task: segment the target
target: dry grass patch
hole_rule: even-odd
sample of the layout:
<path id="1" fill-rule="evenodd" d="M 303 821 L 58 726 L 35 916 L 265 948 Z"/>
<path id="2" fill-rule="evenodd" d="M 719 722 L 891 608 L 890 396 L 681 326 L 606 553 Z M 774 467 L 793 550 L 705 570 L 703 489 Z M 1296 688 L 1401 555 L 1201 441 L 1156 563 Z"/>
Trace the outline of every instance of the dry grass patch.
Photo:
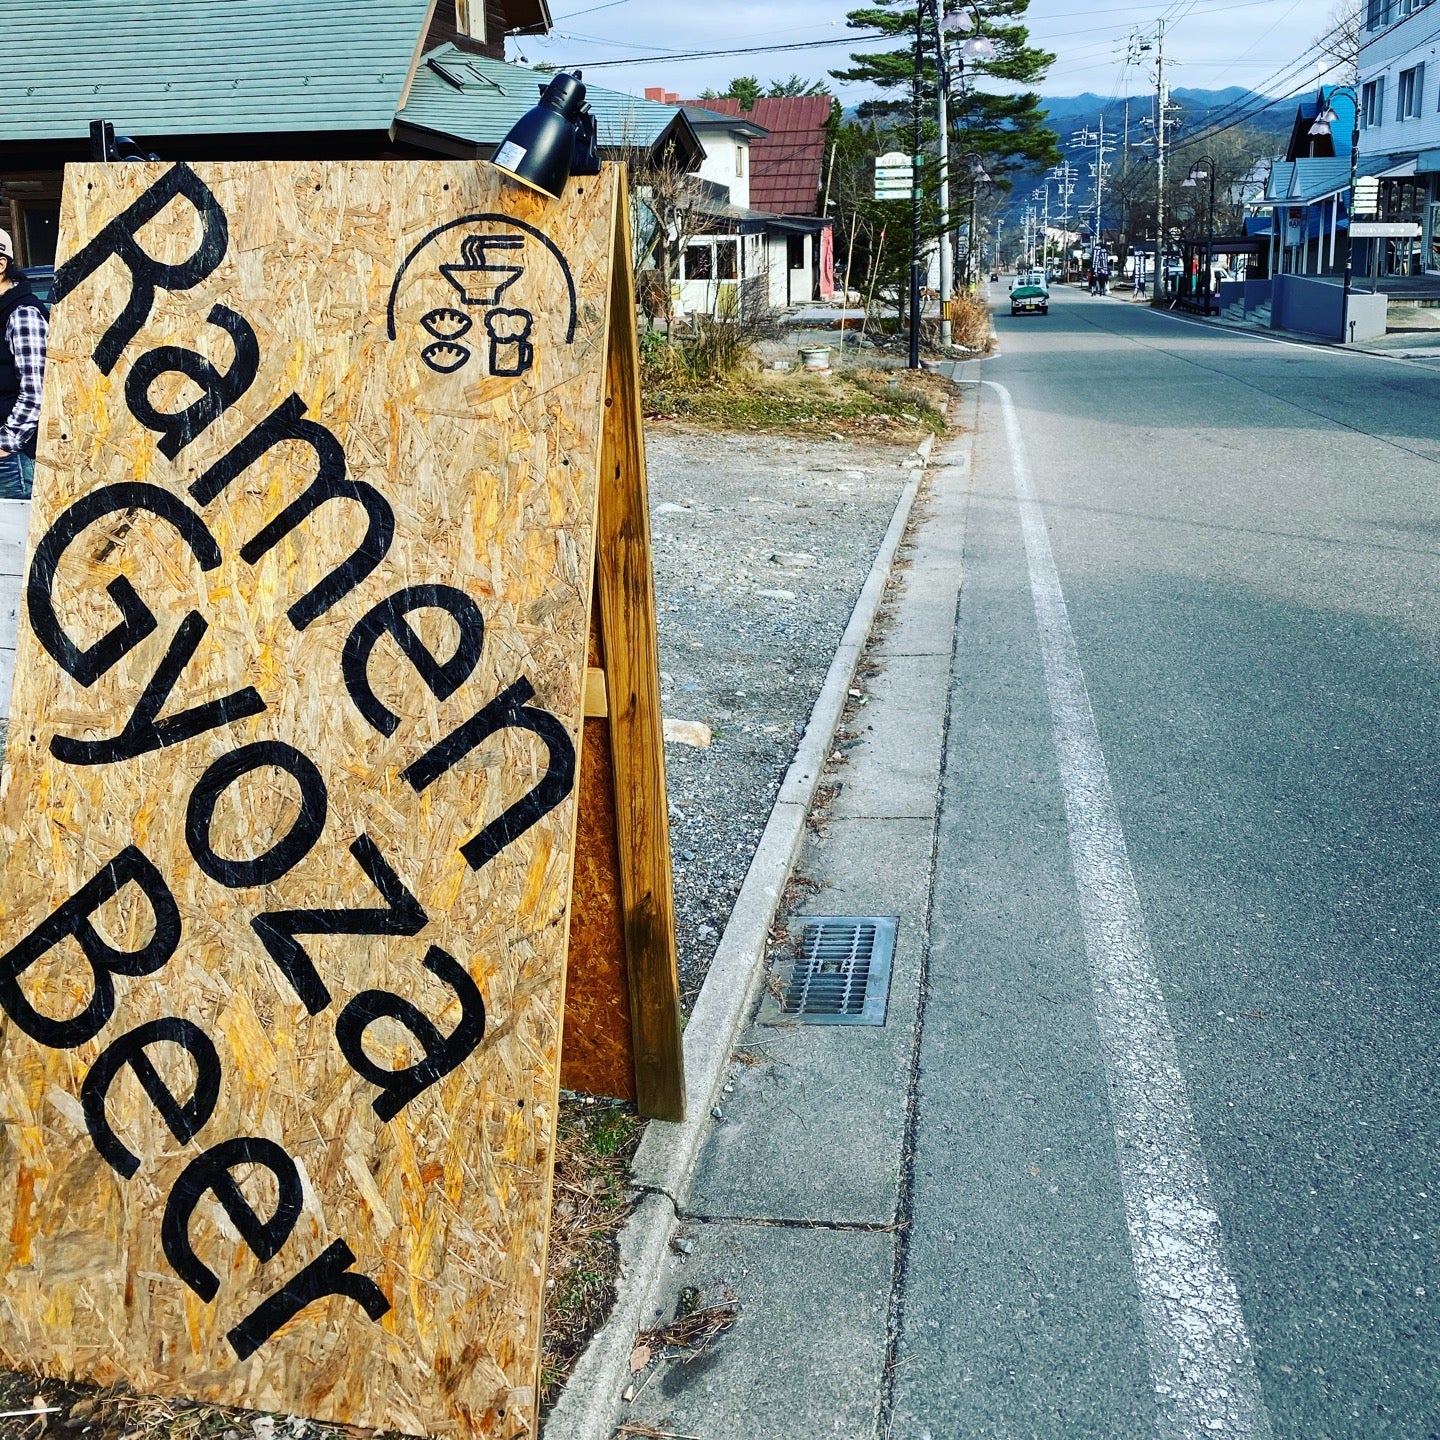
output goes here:
<path id="1" fill-rule="evenodd" d="M 948 382 L 926 372 L 849 369 L 809 372 L 800 369 L 784 372 L 747 367 L 713 381 L 696 384 L 662 381 L 647 386 L 644 404 L 650 418 L 676 419 L 719 429 L 778 432 L 806 437 L 829 434 L 837 438 L 912 445 L 928 434 L 944 433 L 944 410 L 949 394 Z"/>

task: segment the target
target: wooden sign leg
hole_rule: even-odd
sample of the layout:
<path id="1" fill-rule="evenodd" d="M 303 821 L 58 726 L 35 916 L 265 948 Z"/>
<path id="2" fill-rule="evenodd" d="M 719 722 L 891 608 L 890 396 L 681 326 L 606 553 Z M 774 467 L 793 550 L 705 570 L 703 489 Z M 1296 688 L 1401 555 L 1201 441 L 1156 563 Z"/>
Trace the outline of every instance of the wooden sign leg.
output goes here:
<path id="1" fill-rule="evenodd" d="M 596 573 L 607 685 L 638 1111 L 643 1115 L 673 1121 L 685 1118 L 685 1090 L 656 620 L 629 229 L 629 206 L 623 202 L 617 207 L 596 553 Z"/>

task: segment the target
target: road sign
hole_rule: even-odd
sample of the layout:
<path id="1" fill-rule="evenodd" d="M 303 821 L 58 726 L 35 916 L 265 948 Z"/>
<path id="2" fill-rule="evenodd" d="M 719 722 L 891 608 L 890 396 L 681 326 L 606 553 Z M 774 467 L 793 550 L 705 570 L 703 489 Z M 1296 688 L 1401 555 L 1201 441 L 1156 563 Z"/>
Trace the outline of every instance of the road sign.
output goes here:
<path id="1" fill-rule="evenodd" d="M 913 157 L 900 152 L 889 152 L 876 158 L 875 167 L 874 198 L 878 201 L 912 200 L 914 191 L 914 170 Z"/>
<path id="2" fill-rule="evenodd" d="M 1376 214 L 1379 207 L 1379 177 L 1361 177 L 1355 181 L 1352 210 L 1358 215 Z"/>
<path id="3" fill-rule="evenodd" d="M 1357 220 L 1350 226 L 1350 232 L 1353 238 L 1418 238 L 1421 234 L 1421 225 L 1417 222 L 1391 221 L 1363 221 Z"/>

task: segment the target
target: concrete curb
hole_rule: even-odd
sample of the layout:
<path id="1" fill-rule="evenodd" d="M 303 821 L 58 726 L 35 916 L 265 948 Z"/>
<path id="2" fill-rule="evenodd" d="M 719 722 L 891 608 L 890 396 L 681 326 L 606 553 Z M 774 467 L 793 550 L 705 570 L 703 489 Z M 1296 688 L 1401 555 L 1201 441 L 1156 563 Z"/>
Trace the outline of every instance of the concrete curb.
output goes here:
<path id="1" fill-rule="evenodd" d="M 855 606 L 782 786 L 683 1035 L 689 1112 L 680 1124 L 651 1123 L 632 1164 L 633 1184 L 644 1193 L 620 1235 L 621 1264 L 614 1310 L 582 1355 L 543 1430 L 546 1440 L 609 1440 L 617 1424 L 635 1335 L 651 1322 L 663 1261 L 706 1131 L 706 1123 L 727 1071 L 734 1044 L 753 1006 L 761 979 L 768 934 L 803 838 L 806 817 L 887 584 L 936 437 L 930 435 L 916 449 L 918 465 L 899 498 L 886 533 Z"/>

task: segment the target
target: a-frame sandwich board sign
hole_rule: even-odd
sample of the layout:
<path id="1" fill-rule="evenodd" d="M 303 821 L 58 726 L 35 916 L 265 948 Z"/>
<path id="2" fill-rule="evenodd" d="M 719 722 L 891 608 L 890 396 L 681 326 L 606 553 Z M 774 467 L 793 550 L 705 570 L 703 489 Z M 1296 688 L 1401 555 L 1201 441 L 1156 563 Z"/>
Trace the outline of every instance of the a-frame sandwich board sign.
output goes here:
<path id="1" fill-rule="evenodd" d="M 683 1107 L 652 593 L 649 584 L 623 173 L 611 166 L 550 205 L 475 163 L 307 163 L 75 165 L 68 173 L 0 820 L 0 1044 L 0 1361 L 43 1373 L 416 1434 L 512 1437 L 533 1434 L 576 833 L 583 783 L 592 596 L 599 594 L 607 721 L 620 797 L 610 835 L 622 881 L 614 901 L 648 1032 L 637 1044 L 651 1109 Z"/>

